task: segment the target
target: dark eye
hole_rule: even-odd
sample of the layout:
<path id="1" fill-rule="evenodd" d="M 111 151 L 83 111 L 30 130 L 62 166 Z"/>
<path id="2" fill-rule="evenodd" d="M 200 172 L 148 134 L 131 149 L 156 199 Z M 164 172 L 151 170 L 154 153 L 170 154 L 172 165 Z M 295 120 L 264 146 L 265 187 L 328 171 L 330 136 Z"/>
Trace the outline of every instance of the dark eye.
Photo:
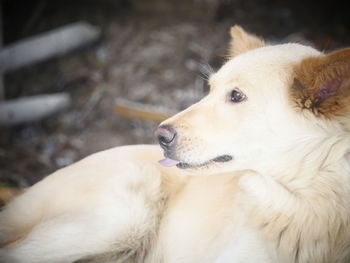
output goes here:
<path id="1" fill-rule="evenodd" d="M 230 96 L 230 101 L 236 103 L 244 101 L 246 99 L 246 95 L 241 92 L 237 90 L 232 90 Z"/>

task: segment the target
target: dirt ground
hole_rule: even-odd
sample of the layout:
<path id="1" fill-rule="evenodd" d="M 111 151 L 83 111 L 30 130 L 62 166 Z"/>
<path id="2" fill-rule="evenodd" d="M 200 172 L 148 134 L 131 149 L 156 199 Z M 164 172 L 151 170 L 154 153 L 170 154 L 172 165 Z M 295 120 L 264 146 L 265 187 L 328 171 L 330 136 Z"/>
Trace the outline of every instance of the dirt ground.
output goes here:
<path id="1" fill-rule="evenodd" d="M 324 6 L 313 8 L 312 3 L 301 5 L 302 1 L 292 1 L 282 4 L 277 1 L 227 1 L 203 0 L 183 1 L 140 0 L 131 2 L 127 1 L 90 1 L 68 1 L 32 1 L 31 12 L 38 15 L 27 18 L 30 23 L 23 19 L 21 23 L 14 24 L 10 17 L 13 6 L 5 1 L 5 27 L 9 44 L 17 39 L 36 34 L 72 22 L 84 20 L 101 28 L 103 37 L 98 43 L 68 55 L 16 71 L 5 76 L 6 99 L 46 93 L 68 92 L 73 100 L 73 105 L 67 110 L 46 120 L 10 128 L 0 127 L 0 184 L 23 187 L 30 185 L 57 169 L 70 164 L 94 152 L 120 145 L 129 144 L 156 143 L 153 132 L 158 123 L 134 119 L 126 119 L 112 112 L 115 98 L 123 98 L 169 109 L 175 112 L 182 110 L 205 95 L 207 91 L 206 76 L 211 68 L 215 70 L 224 62 L 229 39 L 228 31 L 231 25 L 239 23 L 248 30 L 266 38 L 272 42 L 277 42 L 290 40 L 301 41 L 309 40 L 315 46 L 325 51 L 350 44 L 349 21 L 338 12 Z M 12 28 L 15 33 L 10 34 Z"/>

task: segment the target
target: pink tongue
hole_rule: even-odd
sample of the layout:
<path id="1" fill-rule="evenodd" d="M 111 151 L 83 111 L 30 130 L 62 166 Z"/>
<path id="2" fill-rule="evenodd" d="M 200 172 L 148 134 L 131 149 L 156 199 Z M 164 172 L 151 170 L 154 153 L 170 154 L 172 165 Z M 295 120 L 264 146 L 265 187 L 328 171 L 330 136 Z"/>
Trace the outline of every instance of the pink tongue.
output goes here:
<path id="1" fill-rule="evenodd" d="M 179 162 L 179 161 L 174 160 L 167 158 L 166 159 L 160 160 L 159 163 L 164 166 L 167 167 L 169 167 L 177 165 Z"/>

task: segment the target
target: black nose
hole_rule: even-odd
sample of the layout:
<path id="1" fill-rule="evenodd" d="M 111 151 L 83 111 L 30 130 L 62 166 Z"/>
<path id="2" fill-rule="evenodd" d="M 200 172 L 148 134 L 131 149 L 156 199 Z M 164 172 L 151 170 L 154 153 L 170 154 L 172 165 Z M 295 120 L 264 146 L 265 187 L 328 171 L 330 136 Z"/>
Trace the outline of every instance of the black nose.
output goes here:
<path id="1" fill-rule="evenodd" d="M 163 148 L 167 148 L 172 145 L 175 141 L 176 135 L 177 134 L 175 130 L 175 129 L 170 126 L 166 125 L 162 125 L 164 126 L 160 126 L 156 129 L 155 134 L 158 138 L 160 144 Z"/>

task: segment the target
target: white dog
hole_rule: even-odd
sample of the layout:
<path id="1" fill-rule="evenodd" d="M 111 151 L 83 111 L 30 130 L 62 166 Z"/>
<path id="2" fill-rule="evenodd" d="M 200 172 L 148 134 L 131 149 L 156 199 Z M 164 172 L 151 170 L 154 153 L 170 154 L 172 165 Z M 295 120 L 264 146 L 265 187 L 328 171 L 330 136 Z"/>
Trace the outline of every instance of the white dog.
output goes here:
<path id="1" fill-rule="evenodd" d="M 231 29 L 232 40 L 229 61 L 209 79 L 211 91 L 204 99 L 161 124 L 156 132 L 166 158 L 157 164 L 162 157 L 161 149 L 156 146 L 132 146 L 120 147 L 95 154 L 49 176 L 9 203 L 0 215 L 0 261 L 4 263 L 113 262 L 180 263 L 294 262 L 303 263 L 350 263 L 350 48 L 324 54 L 310 47 L 294 44 L 268 46 L 260 39 L 235 26 Z"/>

